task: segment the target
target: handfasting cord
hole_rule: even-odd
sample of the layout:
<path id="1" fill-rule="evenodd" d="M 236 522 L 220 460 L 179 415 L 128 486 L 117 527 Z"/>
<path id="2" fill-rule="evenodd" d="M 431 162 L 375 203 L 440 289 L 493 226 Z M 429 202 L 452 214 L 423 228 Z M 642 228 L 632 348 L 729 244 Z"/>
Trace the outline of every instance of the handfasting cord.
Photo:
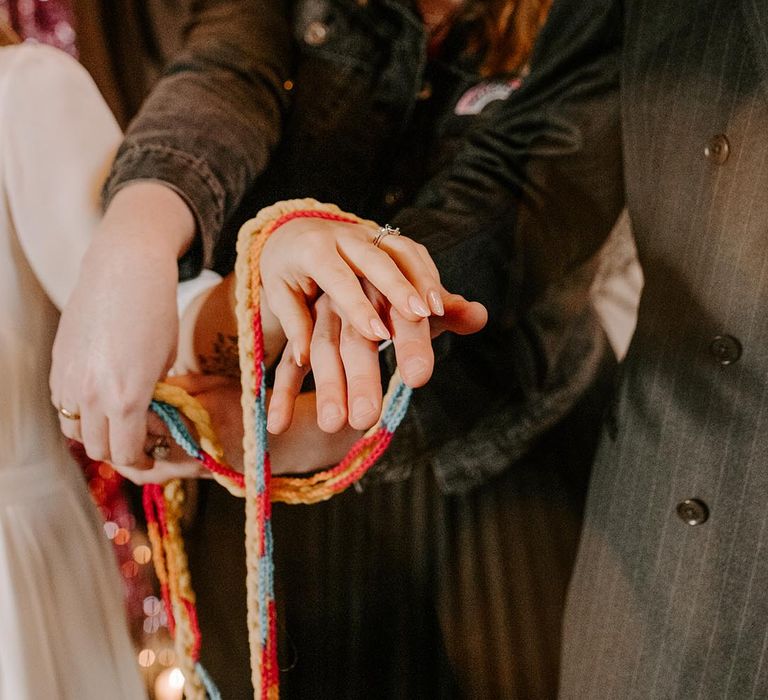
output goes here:
<path id="1" fill-rule="evenodd" d="M 228 468 L 205 409 L 182 389 L 161 383 L 157 385 L 151 409 L 166 423 L 173 438 L 191 456 L 212 472 L 213 477 L 234 495 L 245 496 L 248 624 L 254 699 L 275 700 L 279 697 L 271 522 L 271 501 L 293 504 L 308 504 L 327 500 L 360 479 L 384 452 L 407 409 L 412 391 L 402 383 L 396 371 L 391 379 L 380 420 L 359 439 L 339 465 L 308 477 L 271 478 L 267 445 L 264 346 L 260 310 L 260 255 L 268 236 L 293 218 L 315 218 L 367 225 L 374 233 L 379 227 L 330 205 L 307 199 L 281 202 L 262 210 L 241 228 L 237 245 L 236 290 L 244 433 L 244 475 Z M 144 503 L 156 569 L 168 615 L 169 625 L 187 682 L 185 693 L 194 700 L 221 697 L 199 661 L 201 638 L 180 523 L 185 493 L 178 479 L 162 486 L 152 485 L 144 487 Z M 181 412 L 194 426 L 200 441 L 198 445 L 178 413 Z"/>

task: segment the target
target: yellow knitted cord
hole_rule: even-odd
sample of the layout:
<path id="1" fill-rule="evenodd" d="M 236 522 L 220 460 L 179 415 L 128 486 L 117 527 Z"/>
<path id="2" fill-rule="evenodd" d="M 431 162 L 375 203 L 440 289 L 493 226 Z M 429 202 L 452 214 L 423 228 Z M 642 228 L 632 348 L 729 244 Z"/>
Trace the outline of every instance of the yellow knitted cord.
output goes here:
<path id="1" fill-rule="evenodd" d="M 258 431 L 254 387 L 254 359 L 255 355 L 254 314 L 259 307 L 261 282 L 259 264 L 261 252 L 277 221 L 286 215 L 298 211 L 320 211 L 344 217 L 378 232 L 379 225 L 342 211 L 334 205 L 320 203 L 311 199 L 297 199 L 278 203 L 261 210 L 257 216 L 243 225 L 238 235 L 236 268 L 236 308 L 242 391 L 244 465 L 255 465 L 259 452 L 264 453 L 267 446 L 259 443 L 266 435 Z M 196 655 L 192 616 L 195 602 L 180 524 L 184 500 L 184 491 L 180 480 L 173 480 L 163 488 L 167 536 L 163 537 L 155 526 L 149 527 L 156 568 L 161 584 L 167 582 L 176 623 L 175 646 L 186 680 L 185 695 L 196 700 L 205 699 L 205 690 L 195 667 Z M 232 474 L 212 472 L 213 478 L 235 496 L 245 497 L 246 522 L 245 535 L 248 606 L 247 622 L 251 655 L 252 681 L 256 699 L 277 700 L 279 692 L 276 685 L 262 688 L 262 634 L 259 605 L 259 562 L 258 545 L 263 534 L 258 519 L 259 497 L 254 469 L 245 468 L 244 486 Z M 295 504 L 309 504 L 327 500 L 361 476 L 360 468 L 376 450 L 379 455 L 384 448 L 374 440 L 385 425 L 383 412 L 379 420 L 358 443 L 359 448 L 337 467 L 306 477 L 272 478 L 269 484 L 269 500 Z M 214 432 L 209 415 L 201 404 L 181 388 L 165 383 L 157 383 L 153 399 L 175 407 L 193 424 L 203 450 L 227 470 L 223 450 Z M 384 399 L 386 407 L 401 385 L 399 374 L 395 371 Z"/>

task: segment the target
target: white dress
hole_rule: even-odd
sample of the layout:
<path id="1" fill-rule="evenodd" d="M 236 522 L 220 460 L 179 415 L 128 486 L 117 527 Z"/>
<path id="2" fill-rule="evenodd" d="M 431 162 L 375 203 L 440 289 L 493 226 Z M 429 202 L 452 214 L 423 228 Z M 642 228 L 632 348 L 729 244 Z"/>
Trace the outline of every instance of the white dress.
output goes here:
<path id="1" fill-rule="evenodd" d="M 24 45 L 0 49 L 0 700 L 114 700 L 146 698 L 126 626 L 116 562 L 80 472 L 65 448 L 48 390 L 49 358 L 60 307 L 75 284 L 79 263 L 97 219 L 99 188 L 121 133 L 88 75 L 75 61 L 49 47 Z"/>

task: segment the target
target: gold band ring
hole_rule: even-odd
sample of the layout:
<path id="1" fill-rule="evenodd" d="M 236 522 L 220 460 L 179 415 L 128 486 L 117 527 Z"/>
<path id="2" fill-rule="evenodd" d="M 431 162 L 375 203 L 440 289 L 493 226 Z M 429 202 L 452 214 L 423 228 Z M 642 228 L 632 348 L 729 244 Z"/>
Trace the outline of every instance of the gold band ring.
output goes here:
<path id="1" fill-rule="evenodd" d="M 80 414 L 76 411 L 70 411 L 62 406 L 58 406 L 57 409 L 58 413 L 64 418 L 68 420 L 77 421 L 81 418 Z"/>

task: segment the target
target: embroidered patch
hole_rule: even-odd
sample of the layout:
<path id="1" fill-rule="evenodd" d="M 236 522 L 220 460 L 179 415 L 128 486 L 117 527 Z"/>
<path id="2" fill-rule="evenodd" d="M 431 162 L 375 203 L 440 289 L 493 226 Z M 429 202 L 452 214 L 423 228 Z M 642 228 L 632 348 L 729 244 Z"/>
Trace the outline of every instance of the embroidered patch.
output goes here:
<path id="1" fill-rule="evenodd" d="M 457 103 L 454 110 L 456 115 L 477 115 L 490 103 L 497 100 L 504 100 L 513 92 L 519 88 L 522 82 L 520 77 L 503 81 L 485 81 L 471 87 L 464 93 Z"/>

